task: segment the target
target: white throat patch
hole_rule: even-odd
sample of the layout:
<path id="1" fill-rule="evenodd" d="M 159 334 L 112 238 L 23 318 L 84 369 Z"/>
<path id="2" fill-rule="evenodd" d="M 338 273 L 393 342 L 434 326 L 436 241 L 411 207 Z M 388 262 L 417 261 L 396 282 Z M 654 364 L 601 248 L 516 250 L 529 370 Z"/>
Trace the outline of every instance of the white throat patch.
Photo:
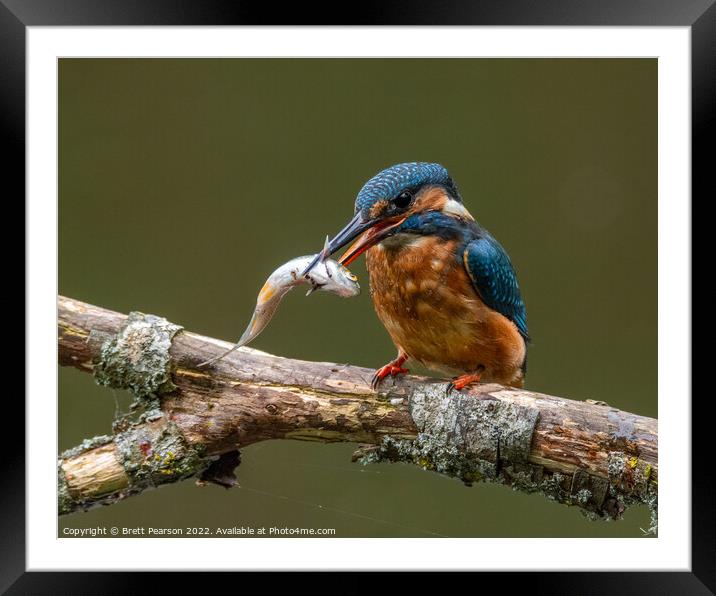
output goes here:
<path id="1" fill-rule="evenodd" d="M 474 221 L 474 219 L 464 206 L 463 204 L 455 200 L 456 199 L 449 198 L 442 209 L 443 212 L 449 214 L 454 215 L 462 219 Z"/>

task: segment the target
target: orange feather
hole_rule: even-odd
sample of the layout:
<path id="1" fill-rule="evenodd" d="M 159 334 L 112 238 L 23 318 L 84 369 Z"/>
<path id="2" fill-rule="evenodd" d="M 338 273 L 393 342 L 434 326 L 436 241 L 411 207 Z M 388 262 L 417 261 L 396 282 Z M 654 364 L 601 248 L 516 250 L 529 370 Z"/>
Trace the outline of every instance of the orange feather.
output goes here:
<path id="1" fill-rule="evenodd" d="M 456 259 L 456 241 L 430 236 L 399 234 L 368 250 L 367 261 L 373 303 L 378 316 L 398 348 L 428 368 L 450 374 L 472 373 L 484 367 L 482 380 L 516 386 L 523 385 L 523 366 L 526 350 L 525 343 L 513 322 L 485 305 L 476 292 L 461 260 Z"/>

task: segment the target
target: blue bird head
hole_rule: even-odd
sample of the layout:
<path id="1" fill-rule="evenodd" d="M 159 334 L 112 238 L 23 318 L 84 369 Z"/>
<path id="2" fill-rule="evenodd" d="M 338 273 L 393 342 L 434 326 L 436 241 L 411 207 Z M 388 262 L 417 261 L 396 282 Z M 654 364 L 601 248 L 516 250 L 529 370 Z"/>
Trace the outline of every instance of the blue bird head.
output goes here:
<path id="1" fill-rule="evenodd" d="M 458 209 L 462 209 L 462 202 L 457 188 L 446 169 L 441 164 L 422 162 L 408 162 L 394 165 L 380 172 L 365 183 L 356 197 L 354 216 L 348 223 L 329 243 L 306 270 L 304 275 L 319 261 L 329 256 L 350 242 L 360 237 L 359 241 L 341 259 L 342 263 L 347 264 L 392 233 L 411 215 L 427 209 L 436 209 L 435 201 L 420 201 L 428 189 L 436 189 L 442 201 L 441 206 L 448 202 Z"/>
<path id="2" fill-rule="evenodd" d="M 454 199 L 460 200 L 459 193 L 446 168 L 437 163 L 415 162 L 408 162 L 394 165 L 382 171 L 366 182 L 358 194 L 355 203 L 355 212 L 373 207 L 377 202 L 385 200 L 394 200 L 407 191 L 414 195 L 424 186 L 443 186 Z"/>

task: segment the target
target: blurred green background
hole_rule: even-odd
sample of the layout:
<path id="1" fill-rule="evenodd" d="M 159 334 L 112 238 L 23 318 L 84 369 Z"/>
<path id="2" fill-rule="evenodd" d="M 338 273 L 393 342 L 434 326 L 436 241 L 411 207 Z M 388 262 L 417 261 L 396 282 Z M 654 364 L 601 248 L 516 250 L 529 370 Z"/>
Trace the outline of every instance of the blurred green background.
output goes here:
<path id="1" fill-rule="evenodd" d="M 435 161 L 447 166 L 459 186 L 469 211 L 505 245 L 516 267 L 526 303 L 531 336 L 527 388 L 580 400 L 590 398 L 639 414 L 657 417 L 657 62 L 653 59 L 60 59 L 59 64 L 59 290 L 64 295 L 126 313 L 132 309 L 161 315 L 193 331 L 233 341 L 243 332 L 263 281 L 276 266 L 295 256 L 313 253 L 352 216 L 354 195 L 370 176 L 399 161 Z M 589 522 L 575 509 L 485 483 L 466 488 L 460 482 L 402 464 L 363 466 L 349 463 L 354 446 L 272 441 L 245 448 L 238 475 L 241 488 L 195 487 L 193 481 L 162 487 L 112 506 L 60 518 L 59 529 L 105 526 L 288 526 L 336 528 L 336 536 L 593 537 L 640 536 L 649 523 L 646 508 L 633 509 L 618 523 Z M 352 266 L 365 292 L 351 301 L 319 293 L 306 300 L 301 291 L 289 295 L 254 347 L 284 356 L 378 367 L 394 357 L 395 349 L 371 307 L 363 258 Z M 90 376 L 73 369 L 59 369 L 59 450 L 72 447 L 87 437 L 110 432 L 114 411 L 128 407 L 127 395 L 96 386 Z"/>

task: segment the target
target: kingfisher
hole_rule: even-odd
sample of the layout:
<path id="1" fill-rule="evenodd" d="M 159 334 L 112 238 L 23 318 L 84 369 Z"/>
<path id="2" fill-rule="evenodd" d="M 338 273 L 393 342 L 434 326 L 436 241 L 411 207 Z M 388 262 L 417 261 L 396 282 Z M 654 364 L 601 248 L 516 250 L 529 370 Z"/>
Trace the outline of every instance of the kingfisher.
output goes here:
<path id="1" fill-rule="evenodd" d="M 462 389 L 476 382 L 492 382 L 522 388 L 526 371 L 528 335 L 526 311 L 515 272 L 507 252 L 487 230 L 478 224 L 466 208 L 456 185 L 444 166 L 436 163 L 412 162 L 393 165 L 369 179 L 357 194 L 353 218 L 326 245 L 304 272 L 308 272 L 317 263 L 352 242 L 338 261 L 346 267 L 365 252 L 372 301 L 378 317 L 386 329 L 397 349 L 397 357 L 374 373 L 372 386 L 375 390 L 384 378 L 410 372 L 403 365 L 412 359 L 431 370 L 454 377 L 448 385 L 448 391 Z"/>

